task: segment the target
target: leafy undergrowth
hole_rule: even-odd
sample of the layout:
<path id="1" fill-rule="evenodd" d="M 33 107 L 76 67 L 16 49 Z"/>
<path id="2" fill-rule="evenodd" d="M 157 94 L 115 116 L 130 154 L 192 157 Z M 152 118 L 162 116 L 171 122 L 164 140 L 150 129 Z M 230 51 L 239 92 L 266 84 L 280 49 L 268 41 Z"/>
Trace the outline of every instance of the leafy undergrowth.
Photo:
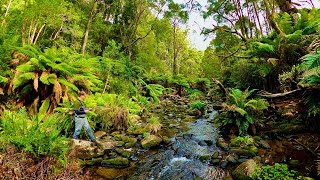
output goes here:
<path id="1" fill-rule="evenodd" d="M 62 166 L 61 163 L 54 158 L 50 156 L 46 156 L 35 159 L 31 154 L 19 151 L 13 146 L 7 146 L 6 151 L 0 154 L 0 179 L 28 179 L 49 180 L 54 179 L 59 180 L 66 179 L 70 180 L 77 179 L 89 179 L 91 173 L 87 172 L 83 172 L 79 162 L 76 156 L 76 152 L 73 150 L 68 153 L 68 160 L 65 166 Z"/>

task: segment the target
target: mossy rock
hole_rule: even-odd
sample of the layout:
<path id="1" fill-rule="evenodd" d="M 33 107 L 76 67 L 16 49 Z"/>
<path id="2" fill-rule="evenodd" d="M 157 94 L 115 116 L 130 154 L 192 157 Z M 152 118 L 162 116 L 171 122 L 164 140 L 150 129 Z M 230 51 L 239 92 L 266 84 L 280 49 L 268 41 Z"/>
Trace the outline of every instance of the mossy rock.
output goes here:
<path id="1" fill-rule="evenodd" d="M 237 163 L 238 157 L 235 155 L 229 155 L 226 159 L 227 161 L 235 164 Z"/>
<path id="2" fill-rule="evenodd" d="M 252 159 L 249 159 L 238 166 L 232 173 L 232 177 L 236 180 L 254 180 L 251 177 L 258 168 L 260 168 L 261 165 L 257 163 Z"/>
<path id="3" fill-rule="evenodd" d="M 227 150 L 228 149 L 228 145 L 224 140 L 223 138 L 218 138 L 217 145 L 219 147 L 223 149 L 223 150 Z"/>
<path id="4" fill-rule="evenodd" d="M 213 159 L 209 162 L 213 165 L 219 165 L 220 164 L 220 160 L 218 159 Z"/>
<path id="5" fill-rule="evenodd" d="M 123 145 L 128 148 L 134 146 L 136 144 L 137 140 L 136 138 L 130 138 L 129 137 L 128 142 L 127 142 Z"/>
<path id="6" fill-rule="evenodd" d="M 104 160 L 101 162 L 101 166 L 111 167 L 114 168 L 125 168 L 129 166 L 130 164 L 129 160 L 127 158 L 117 157 L 116 158 Z"/>
<path id="7" fill-rule="evenodd" d="M 120 147 L 124 146 L 125 144 L 126 143 L 122 141 L 118 141 L 118 142 L 117 146 Z"/>
<path id="8" fill-rule="evenodd" d="M 146 133 L 146 129 L 143 127 L 137 127 L 134 129 L 130 129 L 128 130 L 128 134 L 135 135 L 140 135 L 144 133 L 145 131 Z"/>
<path id="9" fill-rule="evenodd" d="M 132 152 L 127 150 L 123 150 L 119 148 L 116 148 L 115 151 L 122 156 L 126 158 L 129 158 L 133 153 Z"/>
<path id="10" fill-rule="evenodd" d="M 115 131 L 110 134 L 110 135 L 114 137 L 114 136 L 119 135 L 121 134 L 117 131 Z"/>
<path id="11" fill-rule="evenodd" d="M 217 151 L 215 152 L 214 153 L 211 158 L 213 159 L 217 159 L 219 156 L 219 152 Z"/>
<path id="12" fill-rule="evenodd" d="M 130 141 L 130 137 L 123 135 L 121 135 L 121 140 L 125 142 L 126 143 Z"/>
<path id="13" fill-rule="evenodd" d="M 165 144 L 169 144 L 170 142 L 170 138 L 166 136 L 163 136 L 162 139 Z"/>
<path id="14" fill-rule="evenodd" d="M 106 179 L 119 179 L 125 177 L 130 173 L 133 172 L 130 169 L 131 167 L 124 169 L 113 168 L 105 167 L 98 167 L 98 169 L 96 171 L 97 174 L 102 177 Z"/>
<path id="15" fill-rule="evenodd" d="M 89 160 L 85 160 L 81 162 L 83 163 L 80 164 L 85 165 L 90 165 L 90 166 L 101 163 L 103 160 L 103 158 L 101 157 L 99 158 L 93 158 Z"/>
<path id="16" fill-rule="evenodd" d="M 199 159 L 201 162 L 205 162 L 211 159 L 212 155 L 213 154 L 204 154 L 206 155 L 202 155 Z"/>
<path id="17" fill-rule="evenodd" d="M 149 149 L 149 148 L 157 145 L 161 143 L 160 142 L 163 140 L 161 138 L 154 135 L 150 135 L 150 136 L 145 137 L 141 142 L 142 147 L 145 149 Z"/>
<path id="18" fill-rule="evenodd" d="M 258 154 L 259 149 L 255 146 L 253 145 L 249 145 L 251 146 L 246 146 L 244 149 L 251 151 L 256 154 L 257 152 Z"/>
<path id="19" fill-rule="evenodd" d="M 268 142 L 264 140 L 261 140 L 257 142 L 258 145 L 263 148 L 268 149 L 270 148 L 270 146 Z"/>
<path id="20" fill-rule="evenodd" d="M 122 135 L 121 134 L 117 134 L 112 137 L 117 141 L 121 141 L 122 139 Z"/>
<path id="21" fill-rule="evenodd" d="M 234 148 L 229 150 L 231 151 L 229 152 L 234 153 L 238 155 L 241 155 L 251 157 L 255 157 L 256 155 L 256 153 L 250 150 L 243 149 L 239 148 Z"/>

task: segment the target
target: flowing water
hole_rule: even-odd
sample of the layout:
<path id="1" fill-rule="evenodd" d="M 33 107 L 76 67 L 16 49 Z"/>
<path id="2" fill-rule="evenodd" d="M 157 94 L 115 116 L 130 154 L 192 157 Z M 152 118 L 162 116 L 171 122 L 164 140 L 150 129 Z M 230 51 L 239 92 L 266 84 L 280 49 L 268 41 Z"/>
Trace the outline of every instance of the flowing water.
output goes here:
<path id="1" fill-rule="evenodd" d="M 181 130 L 181 132 L 177 134 L 170 139 L 171 144 L 160 150 L 154 154 L 149 155 L 139 162 L 134 174 L 127 179 L 147 179 L 152 180 L 156 179 L 163 180 L 171 180 L 175 179 L 188 180 L 192 180 L 198 177 L 205 178 L 207 174 L 212 168 L 208 164 L 199 160 L 200 157 L 207 154 L 213 154 L 218 149 L 216 146 L 216 141 L 218 134 L 218 130 L 210 122 L 217 112 L 213 110 L 208 118 L 202 118 L 195 121 L 197 122 L 188 122 L 189 130 L 185 131 Z"/>

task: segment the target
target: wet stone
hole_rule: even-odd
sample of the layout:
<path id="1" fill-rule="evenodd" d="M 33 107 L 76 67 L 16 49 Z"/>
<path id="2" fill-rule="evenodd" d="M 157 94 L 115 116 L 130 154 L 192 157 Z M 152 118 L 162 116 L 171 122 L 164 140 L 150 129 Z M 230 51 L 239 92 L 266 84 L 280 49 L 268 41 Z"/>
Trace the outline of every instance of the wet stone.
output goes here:
<path id="1" fill-rule="evenodd" d="M 224 167 L 225 169 L 228 163 L 228 161 L 226 160 L 222 162 L 220 166 L 220 167 L 224 169 Z"/>
<path id="2" fill-rule="evenodd" d="M 212 156 L 213 160 L 214 159 L 218 158 L 219 154 L 219 152 L 218 151 L 214 152 L 214 154 Z"/>
<path id="3" fill-rule="evenodd" d="M 229 162 L 234 163 L 234 164 L 237 163 L 236 157 L 232 155 L 229 155 L 226 160 Z"/>
<path id="4" fill-rule="evenodd" d="M 218 165 L 220 162 L 220 160 L 218 159 L 212 159 L 210 162 L 210 164 L 214 165 Z"/>

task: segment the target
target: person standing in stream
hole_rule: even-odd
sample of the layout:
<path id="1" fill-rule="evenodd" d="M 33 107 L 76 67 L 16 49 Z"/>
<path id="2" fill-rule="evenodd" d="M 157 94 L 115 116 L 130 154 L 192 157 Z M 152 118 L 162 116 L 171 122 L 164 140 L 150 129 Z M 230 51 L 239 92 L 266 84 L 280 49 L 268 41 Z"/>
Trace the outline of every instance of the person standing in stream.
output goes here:
<path id="1" fill-rule="evenodd" d="M 81 132 L 82 126 L 85 129 L 89 137 L 92 142 L 96 142 L 96 139 L 92 132 L 86 116 L 86 114 L 90 111 L 85 107 L 84 103 L 85 97 L 86 99 L 86 95 L 85 91 L 80 91 L 78 95 L 78 98 L 76 102 L 74 102 L 74 108 L 75 112 L 74 116 L 75 120 L 75 130 L 73 135 L 73 139 L 78 139 Z"/>

